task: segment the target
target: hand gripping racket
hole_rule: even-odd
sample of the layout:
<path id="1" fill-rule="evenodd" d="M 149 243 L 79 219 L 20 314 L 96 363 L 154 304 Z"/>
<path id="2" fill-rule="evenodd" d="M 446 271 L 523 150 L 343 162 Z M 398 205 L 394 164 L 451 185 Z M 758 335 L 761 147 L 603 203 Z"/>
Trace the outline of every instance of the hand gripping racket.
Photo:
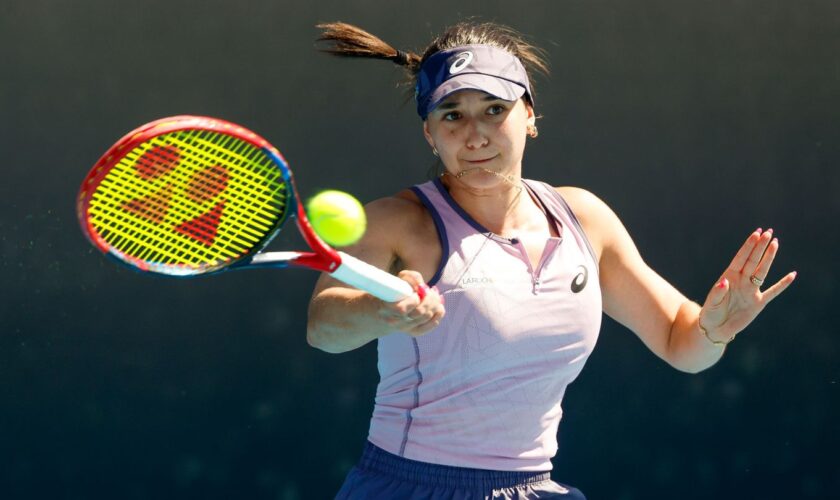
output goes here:
<path id="1" fill-rule="evenodd" d="M 119 262 L 142 271 L 182 277 L 219 272 L 230 269 L 297 266 L 323 271 L 344 282 L 386 301 L 395 302 L 416 293 L 407 282 L 327 245 L 313 230 L 300 201 L 289 166 L 278 150 L 258 135 L 240 126 L 214 118 L 182 115 L 160 119 L 142 126 L 126 135 L 107 151 L 84 179 L 77 199 L 77 212 L 83 232 L 96 247 Z M 311 251 L 261 252 L 291 216 L 296 217 L 297 226 Z"/>

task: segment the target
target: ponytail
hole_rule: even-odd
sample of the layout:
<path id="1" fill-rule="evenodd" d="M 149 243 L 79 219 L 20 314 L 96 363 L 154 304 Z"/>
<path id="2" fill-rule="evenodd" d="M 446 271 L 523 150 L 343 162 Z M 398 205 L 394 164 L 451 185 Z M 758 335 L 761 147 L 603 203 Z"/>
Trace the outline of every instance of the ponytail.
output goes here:
<path id="1" fill-rule="evenodd" d="M 420 70 L 421 56 L 412 52 L 405 52 L 394 48 L 379 38 L 355 26 L 340 22 L 335 22 L 316 25 L 323 31 L 318 41 L 330 43 L 323 51 L 338 56 L 368 58 L 389 60 L 398 65 L 405 67 L 412 76 Z"/>
<path id="2" fill-rule="evenodd" d="M 323 31 L 318 41 L 327 42 L 327 46 L 320 50 L 337 56 L 369 58 L 388 60 L 403 67 L 406 71 L 405 87 L 408 91 L 406 97 L 413 96 L 417 78 L 420 71 L 421 63 L 439 51 L 466 45 L 487 45 L 503 49 L 519 59 L 523 64 L 530 83 L 530 98 L 534 97 L 533 73 L 549 74 L 543 50 L 531 44 L 517 31 L 496 23 L 483 23 L 463 22 L 452 26 L 431 42 L 421 55 L 396 49 L 379 38 L 356 26 L 341 22 L 333 22 L 316 25 Z"/>

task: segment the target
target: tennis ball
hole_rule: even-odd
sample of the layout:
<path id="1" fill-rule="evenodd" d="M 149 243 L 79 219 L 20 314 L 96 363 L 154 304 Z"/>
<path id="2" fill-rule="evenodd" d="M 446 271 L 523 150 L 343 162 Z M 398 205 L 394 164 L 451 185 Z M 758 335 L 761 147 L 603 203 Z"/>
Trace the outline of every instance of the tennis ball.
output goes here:
<path id="1" fill-rule="evenodd" d="M 306 205 L 307 215 L 314 230 L 324 241 L 334 246 L 345 246 L 350 245 L 358 241 L 364 233 L 366 228 L 366 218 L 364 209 L 360 202 L 353 196 L 344 192 L 335 190 L 326 190 L 311 198 Z"/>

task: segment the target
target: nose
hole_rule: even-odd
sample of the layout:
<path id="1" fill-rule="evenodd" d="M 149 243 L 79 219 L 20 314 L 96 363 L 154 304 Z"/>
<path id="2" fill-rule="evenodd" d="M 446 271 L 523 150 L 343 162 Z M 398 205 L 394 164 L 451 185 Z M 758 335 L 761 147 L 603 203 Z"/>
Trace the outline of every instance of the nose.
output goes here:
<path id="1" fill-rule="evenodd" d="M 467 124 L 466 137 L 466 147 L 469 149 L 478 149 L 487 145 L 488 141 L 487 137 L 482 128 L 480 122 L 473 120 Z"/>

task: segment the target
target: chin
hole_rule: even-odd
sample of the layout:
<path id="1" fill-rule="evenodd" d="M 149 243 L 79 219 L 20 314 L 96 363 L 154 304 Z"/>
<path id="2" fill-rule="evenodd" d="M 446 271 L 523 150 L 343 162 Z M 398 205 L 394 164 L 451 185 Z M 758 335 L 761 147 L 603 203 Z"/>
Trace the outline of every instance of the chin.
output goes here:
<path id="1" fill-rule="evenodd" d="M 460 183 L 475 189 L 489 189 L 504 185 L 514 184 L 509 175 L 505 174 L 499 172 L 495 169 L 484 167 L 471 167 L 463 170 L 454 176 Z"/>

